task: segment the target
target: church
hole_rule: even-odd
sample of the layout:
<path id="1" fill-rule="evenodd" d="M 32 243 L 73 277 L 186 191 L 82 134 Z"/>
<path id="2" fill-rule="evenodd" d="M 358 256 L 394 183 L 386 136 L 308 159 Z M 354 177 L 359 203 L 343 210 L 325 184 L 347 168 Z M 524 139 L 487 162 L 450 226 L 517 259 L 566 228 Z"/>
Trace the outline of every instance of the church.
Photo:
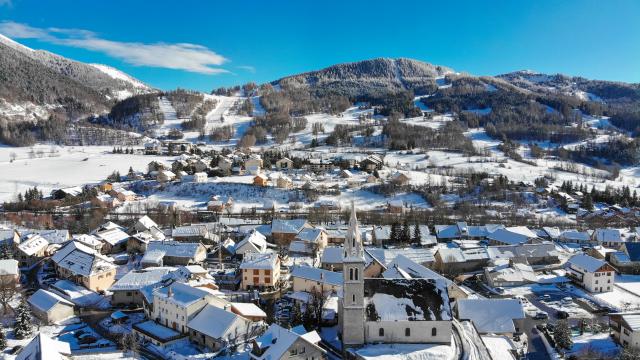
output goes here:
<path id="1" fill-rule="evenodd" d="M 348 232 L 345 239 L 343 257 L 343 296 L 340 302 L 340 334 L 344 348 L 356 348 L 369 343 L 440 343 L 447 344 L 451 343 L 452 327 L 452 313 L 446 283 L 439 279 L 402 279 L 364 278 L 363 273 L 365 263 L 364 250 L 355 210 L 352 206 Z"/>

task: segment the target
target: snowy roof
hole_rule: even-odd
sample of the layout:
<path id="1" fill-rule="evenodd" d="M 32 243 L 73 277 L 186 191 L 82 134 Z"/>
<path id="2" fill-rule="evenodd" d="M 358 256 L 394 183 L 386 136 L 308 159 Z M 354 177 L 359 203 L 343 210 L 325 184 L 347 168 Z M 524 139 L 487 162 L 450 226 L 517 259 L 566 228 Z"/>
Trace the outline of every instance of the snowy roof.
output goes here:
<path id="1" fill-rule="evenodd" d="M 233 309 L 240 315 L 247 317 L 265 317 L 265 319 L 267 315 L 261 308 L 256 305 L 252 303 L 242 303 L 232 302 L 231 305 Z"/>
<path id="2" fill-rule="evenodd" d="M 364 280 L 364 292 L 367 321 L 420 321 L 451 320 L 451 311 L 446 284 L 442 281 L 430 279 L 389 279 L 372 278 Z"/>
<path id="3" fill-rule="evenodd" d="M 497 334 L 504 333 L 515 333 L 515 326 L 512 320 L 525 318 L 525 314 L 521 304 L 517 299 L 460 299 L 457 304 L 458 308 L 458 318 L 461 320 L 471 320 L 474 324 L 479 333 L 493 333 Z"/>
<path id="4" fill-rule="evenodd" d="M 415 262 L 403 255 L 398 255 L 388 266 L 386 270 L 382 273 L 382 278 L 392 279 L 396 278 L 413 279 L 421 278 L 424 279 L 439 279 L 449 285 L 453 284 L 453 282 L 438 273 Z"/>
<path id="5" fill-rule="evenodd" d="M 69 230 L 63 229 L 47 229 L 43 230 L 33 230 L 32 232 L 39 235 L 47 240 L 49 244 L 60 244 L 65 242 L 69 240 L 70 236 Z"/>
<path id="6" fill-rule="evenodd" d="M 288 249 L 290 253 L 294 253 L 309 254 L 313 253 L 313 247 L 310 243 L 301 241 L 292 241 L 289 245 L 289 249 Z"/>
<path id="7" fill-rule="evenodd" d="M 30 298 L 29 296 L 28 302 L 30 305 L 43 312 L 47 312 L 59 303 L 69 306 L 73 307 L 74 304 L 54 293 L 43 289 L 38 289 Z"/>
<path id="8" fill-rule="evenodd" d="M 170 328 L 161 325 L 152 320 L 148 320 L 143 322 L 134 324 L 133 328 L 147 335 L 159 340 L 163 342 L 170 341 L 182 337 L 180 333 Z"/>
<path id="9" fill-rule="evenodd" d="M 322 253 L 321 258 L 321 263 L 326 264 L 333 264 L 342 263 L 343 252 L 343 248 L 339 247 L 325 247 Z"/>
<path id="10" fill-rule="evenodd" d="M 623 245 L 625 249 L 630 261 L 640 261 L 640 242 L 628 242 Z"/>
<path id="11" fill-rule="evenodd" d="M 306 219 L 297 219 L 289 220 L 277 219 L 273 219 L 271 227 L 271 233 L 292 233 L 297 234 L 304 228 L 307 223 Z"/>
<path id="12" fill-rule="evenodd" d="M 522 282 L 535 283 L 538 281 L 534 271 L 530 265 L 519 263 L 510 264 L 502 259 L 502 263 L 493 267 L 486 268 L 486 270 L 489 275 L 494 281 L 503 282 Z"/>
<path id="13" fill-rule="evenodd" d="M 390 249 L 372 248 L 368 248 L 364 251 L 385 266 L 391 263 L 397 256 L 402 255 L 418 263 L 423 264 L 431 263 L 435 261 L 433 253 L 430 249 L 422 248 L 412 248 Z"/>
<path id="14" fill-rule="evenodd" d="M 244 255 L 243 260 L 240 266 L 240 269 L 272 269 L 276 268 L 277 264 L 278 256 L 276 253 L 248 253 Z"/>
<path id="15" fill-rule="evenodd" d="M 155 242 L 150 242 L 147 248 L 147 252 L 157 250 L 166 253 L 162 256 L 179 257 L 184 257 L 193 258 L 197 254 L 199 250 L 203 246 L 199 243 L 191 243 L 172 241 L 153 241 Z"/>
<path id="16" fill-rule="evenodd" d="M 85 234 L 82 234 L 74 236 L 73 240 L 81 243 L 90 247 L 93 247 L 98 246 L 102 244 L 100 240 L 95 237 L 96 236 Z"/>
<path id="17" fill-rule="evenodd" d="M 144 254 L 140 262 L 144 264 L 156 264 L 160 265 L 166 253 L 164 250 L 150 250 L 148 249 Z"/>
<path id="18" fill-rule="evenodd" d="M 341 272 L 335 272 L 327 270 L 321 269 L 316 268 L 308 266 L 295 266 L 291 272 L 291 276 L 314 281 L 317 282 L 322 282 L 327 284 L 334 285 L 342 286 L 343 282 Z"/>
<path id="19" fill-rule="evenodd" d="M 559 253 L 554 244 L 549 242 L 536 244 L 505 245 L 499 246 L 491 246 L 487 247 L 487 253 L 491 259 L 509 259 L 515 257 L 521 257 L 530 258 L 537 257 L 558 256 Z"/>
<path id="20" fill-rule="evenodd" d="M 315 336 L 307 336 L 298 334 L 290 330 L 284 328 L 274 323 L 270 325 L 266 332 L 255 340 L 255 344 L 264 351 L 261 356 L 254 354 L 251 357 L 255 359 L 262 360 L 281 359 L 289 356 L 288 352 L 290 348 L 299 338 L 317 348 L 317 350 L 323 353 L 327 352 L 321 348 L 316 343 L 312 342 L 318 338 Z"/>
<path id="21" fill-rule="evenodd" d="M 374 237 L 378 240 L 389 240 L 391 237 L 391 227 L 386 225 L 384 226 L 375 226 L 373 229 L 373 233 Z"/>
<path id="22" fill-rule="evenodd" d="M 488 239 L 507 244 L 515 244 L 524 243 L 528 241 L 533 238 L 537 237 L 536 233 L 523 226 L 519 226 L 517 227 L 513 227 L 498 229 L 487 236 Z"/>
<path id="23" fill-rule="evenodd" d="M 460 263 L 468 261 L 485 260 L 489 260 L 489 254 L 485 248 L 478 248 L 463 250 L 459 248 L 442 248 L 438 249 L 438 255 L 440 255 L 442 262 L 447 263 L 455 262 L 456 263 Z"/>
<path id="24" fill-rule="evenodd" d="M 567 241 L 588 241 L 590 240 L 590 236 L 588 232 L 579 231 L 575 230 L 568 230 L 560 233 L 559 238 L 564 240 Z"/>
<path id="25" fill-rule="evenodd" d="M 595 237 L 598 242 L 621 242 L 623 241 L 620 230 L 616 229 L 596 229 L 595 233 Z"/>
<path id="26" fill-rule="evenodd" d="M 68 270 L 74 274 L 79 275 L 86 276 L 109 271 L 116 268 L 111 259 L 98 253 L 94 250 L 76 241 L 72 241 L 56 252 L 51 259 L 60 267 Z"/>
<path id="27" fill-rule="evenodd" d="M 119 228 L 114 228 L 106 230 L 100 231 L 95 233 L 95 236 L 99 239 L 113 246 L 117 245 L 128 240 L 129 235 Z"/>
<path id="28" fill-rule="evenodd" d="M 262 252 L 266 251 L 267 244 L 266 237 L 258 231 L 254 230 L 237 244 L 235 246 L 235 251 L 241 250 L 248 246 L 254 249 L 258 252 Z"/>
<path id="29" fill-rule="evenodd" d="M 153 227 L 157 227 L 158 225 L 150 218 L 146 215 L 138 219 L 137 225 L 140 225 L 146 229 L 149 229 Z"/>
<path id="30" fill-rule="evenodd" d="M 4 276 L 5 275 L 19 275 L 19 263 L 17 260 L 11 259 L 3 259 L 1 260 L 0 261 L 0 275 Z"/>
<path id="31" fill-rule="evenodd" d="M 572 257 L 568 260 L 567 265 L 571 267 L 576 267 L 587 272 L 595 272 L 603 266 L 607 264 L 607 262 L 603 260 L 597 259 L 588 255 L 583 254 L 579 254 Z"/>
<path id="32" fill-rule="evenodd" d="M 193 303 L 211 296 L 209 292 L 199 288 L 194 287 L 178 282 L 166 287 L 156 289 L 153 291 L 154 297 L 160 297 L 179 305 L 183 306 L 187 306 Z"/>
<path id="33" fill-rule="evenodd" d="M 15 359 L 18 360 L 62 360 L 66 359 L 66 355 L 71 355 L 70 343 L 54 340 L 42 333 L 38 333 L 17 355 Z"/>
<path id="34" fill-rule="evenodd" d="M 47 240 L 41 236 L 36 234 L 32 234 L 27 236 L 27 238 L 18 245 L 18 249 L 26 255 L 28 256 L 32 256 L 47 247 L 49 244 Z"/>
<path id="35" fill-rule="evenodd" d="M 621 315 L 622 319 L 626 322 L 633 331 L 639 331 L 640 329 L 640 314 L 625 314 Z"/>
<path id="36" fill-rule="evenodd" d="M 188 322 L 187 326 L 191 329 L 215 339 L 226 339 L 233 338 L 235 334 L 243 334 L 249 324 L 249 321 L 234 313 L 212 305 L 208 304 L 192 319 Z"/>
<path id="37" fill-rule="evenodd" d="M 148 268 L 140 270 L 134 270 L 130 271 L 112 285 L 109 291 L 121 291 L 138 290 L 142 287 L 160 282 L 164 276 L 174 269 L 166 266 L 161 268 Z"/>
<path id="38" fill-rule="evenodd" d="M 180 226 L 172 229 L 172 237 L 205 237 L 208 233 L 207 227 L 202 225 L 189 225 L 187 226 Z"/>
<path id="39" fill-rule="evenodd" d="M 321 235 L 323 231 L 323 229 L 317 228 L 305 228 L 300 231 L 296 237 L 296 239 L 300 241 L 311 242 L 315 242 L 319 240 Z"/>

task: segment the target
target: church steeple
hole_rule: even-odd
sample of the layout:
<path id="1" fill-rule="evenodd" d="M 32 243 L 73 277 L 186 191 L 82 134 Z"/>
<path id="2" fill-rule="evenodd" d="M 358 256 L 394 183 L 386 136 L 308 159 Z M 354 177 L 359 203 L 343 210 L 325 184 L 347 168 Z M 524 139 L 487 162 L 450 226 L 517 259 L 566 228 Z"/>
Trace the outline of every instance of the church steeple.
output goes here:
<path id="1" fill-rule="evenodd" d="M 348 257 L 351 261 L 363 259 L 364 261 L 364 252 L 362 243 L 361 234 L 358 224 L 357 216 L 356 215 L 355 206 L 352 201 L 352 206 L 350 219 L 348 231 L 346 235 L 344 248 L 345 248 L 344 258 L 347 259 Z"/>

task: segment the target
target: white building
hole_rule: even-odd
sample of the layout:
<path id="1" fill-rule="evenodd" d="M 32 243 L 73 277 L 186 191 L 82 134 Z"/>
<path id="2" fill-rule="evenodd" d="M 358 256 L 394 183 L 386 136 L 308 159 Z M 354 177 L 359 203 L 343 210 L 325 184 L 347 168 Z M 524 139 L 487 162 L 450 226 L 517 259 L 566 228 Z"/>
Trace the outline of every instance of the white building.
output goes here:
<path id="1" fill-rule="evenodd" d="M 610 265 L 606 261 L 594 258 L 588 255 L 581 254 L 573 256 L 566 264 L 566 272 L 568 277 L 581 286 L 590 292 L 605 292 L 612 291 L 615 279 L 615 269 Z"/>

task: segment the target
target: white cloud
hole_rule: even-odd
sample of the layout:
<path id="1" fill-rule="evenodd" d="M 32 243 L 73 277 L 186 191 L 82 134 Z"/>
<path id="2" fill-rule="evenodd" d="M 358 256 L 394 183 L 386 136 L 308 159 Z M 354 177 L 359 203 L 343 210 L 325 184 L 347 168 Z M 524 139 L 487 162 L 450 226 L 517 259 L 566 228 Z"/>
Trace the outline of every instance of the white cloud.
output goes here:
<path id="1" fill-rule="evenodd" d="M 237 68 L 247 71 L 251 73 L 255 73 L 256 71 L 255 67 L 248 65 L 239 65 L 241 66 L 237 66 Z"/>
<path id="2" fill-rule="evenodd" d="M 151 44 L 135 42 L 121 42 L 102 39 L 93 32 L 79 29 L 43 28 L 32 27 L 28 25 L 9 21 L 0 22 L 0 32 L 12 38 L 30 38 L 59 45 L 74 47 L 103 53 L 136 66 L 149 66 L 187 71 L 206 74 L 216 74 L 229 72 L 217 66 L 227 63 L 228 59 L 201 45 L 186 43 L 155 43 Z"/>

